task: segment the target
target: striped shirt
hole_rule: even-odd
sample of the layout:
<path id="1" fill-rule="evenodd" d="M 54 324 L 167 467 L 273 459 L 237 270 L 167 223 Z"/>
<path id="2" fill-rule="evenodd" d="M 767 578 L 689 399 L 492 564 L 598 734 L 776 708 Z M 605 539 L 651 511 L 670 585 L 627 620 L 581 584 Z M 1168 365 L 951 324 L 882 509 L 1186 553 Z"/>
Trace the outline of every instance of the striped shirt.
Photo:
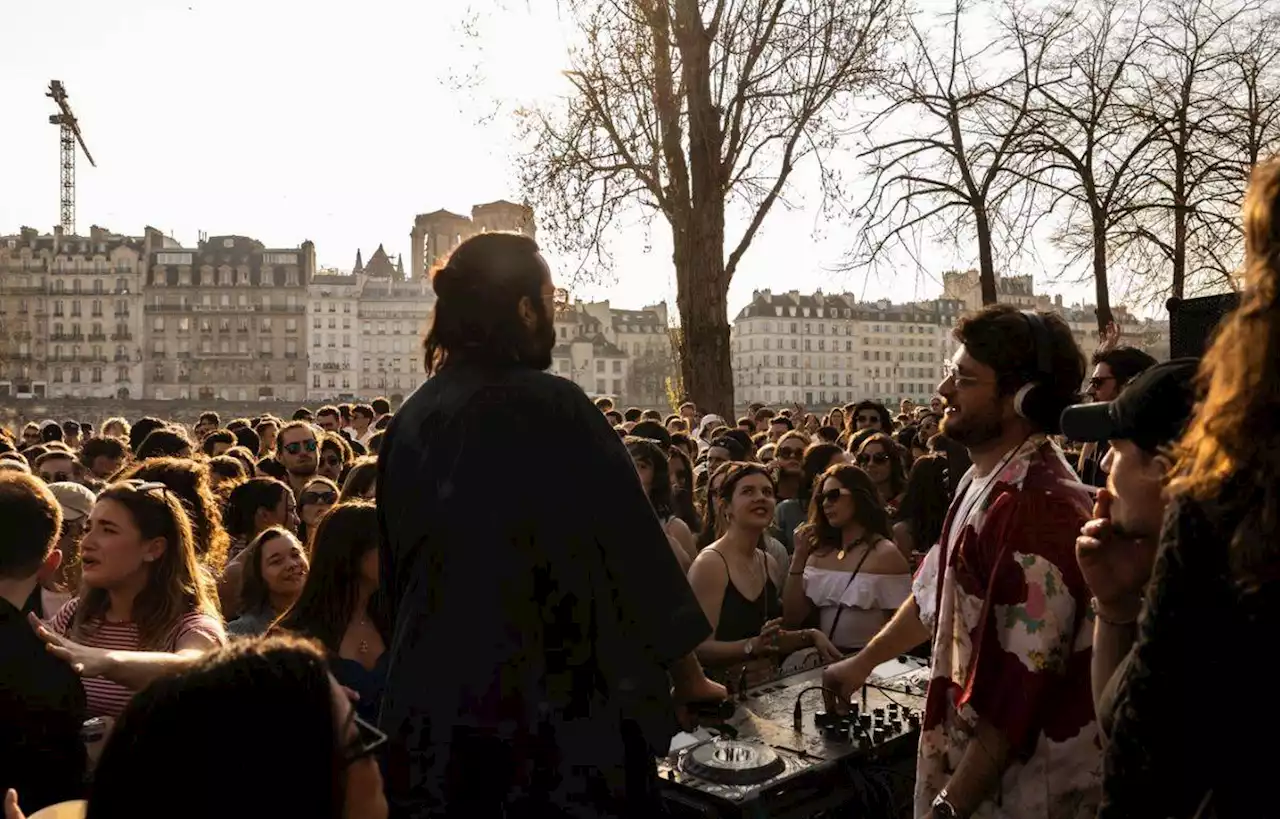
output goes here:
<path id="1" fill-rule="evenodd" d="M 117 717 L 124 709 L 134 692 L 119 684 L 99 677 L 81 679 L 86 695 L 88 715 L 95 717 Z M 109 650 L 142 651 L 137 624 L 130 622 L 115 623 L 96 620 L 90 622 L 90 635 L 81 642 L 84 646 Z M 187 635 L 198 634 L 219 645 L 225 645 L 226 637 L 222 624 L 217 619 L 198 612 L 189 612 L 180 619 L 165 649 L 172 651 Z M 64 605 L 50 623 L 51 630 L 61 635 L 69 636 L 70 625 L 79 600 L 74 598 Z"/>

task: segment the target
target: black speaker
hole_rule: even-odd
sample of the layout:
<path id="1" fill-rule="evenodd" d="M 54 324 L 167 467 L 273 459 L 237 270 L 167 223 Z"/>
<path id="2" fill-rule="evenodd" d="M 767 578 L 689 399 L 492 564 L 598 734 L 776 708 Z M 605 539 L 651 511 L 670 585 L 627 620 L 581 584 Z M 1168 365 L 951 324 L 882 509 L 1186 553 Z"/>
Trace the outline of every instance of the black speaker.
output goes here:
<path id="1" fill-rule="evenodd" d="M 1237 308 L 1239 304 L 1239 293 L 1224 294 L 1186 299 L 1171 298 L 1167 303 L 1170 321 L 1170 357 L 1174 359 L 1184 357 L 1202 357 L 1223 317 Z"/>

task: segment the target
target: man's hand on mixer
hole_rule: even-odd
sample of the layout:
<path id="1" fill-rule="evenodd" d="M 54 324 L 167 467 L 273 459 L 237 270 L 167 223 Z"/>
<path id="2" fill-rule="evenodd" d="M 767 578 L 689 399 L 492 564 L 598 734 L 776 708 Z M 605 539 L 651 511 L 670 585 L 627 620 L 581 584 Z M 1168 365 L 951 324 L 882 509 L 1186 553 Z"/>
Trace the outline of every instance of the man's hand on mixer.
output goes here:
<path id="1" fill-rule="evenodd" d="M 865 663 L 859 662 L 860 654 L 829 665 L 823 671 L 822 680 L 824 701 L 828 712 L 844 713 L 848 711 L 851 698 L 866 681 L 874 667 L 865 667 Z"/>

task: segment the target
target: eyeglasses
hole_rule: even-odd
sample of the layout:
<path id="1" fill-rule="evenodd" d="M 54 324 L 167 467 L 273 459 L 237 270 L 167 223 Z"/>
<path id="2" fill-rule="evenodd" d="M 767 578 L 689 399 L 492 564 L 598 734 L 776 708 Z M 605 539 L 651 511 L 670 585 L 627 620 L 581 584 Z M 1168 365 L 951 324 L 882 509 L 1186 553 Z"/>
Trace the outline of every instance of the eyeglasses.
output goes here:
<path id="1" fill-rule="evenodd" d="M 304 442 L 292 442 L 285 445 L 284 450 L 291 455 L 297 455 L 305 448 L 308 453 L 313 453 L 317 451 L 318 447 L 318 443 L 315 439 L 311 439 Z"/>
<path id="2" fill-rule="evenodd" d="M 857 465 L 864 466 L 873 463 L 880 465 L 887 464 L 890 460 L 890 455 L 882 452 L 871 454 L 861 454 L 857 456 L 856 461 Z"/>
<path id="3" fill-rule="evenodd" d="M 803 457 L 803 449 L 787 447 L 789 448 L 776 449 L 776 457 L 797 460 Z"/>
<path id="4" fill-rule="evenodd" d="M 337 502 L 338 495 L 331 491 L 324 491 L 322 492 L 304 492 L 301 498 L 301 504 L 326 504 L 331 505 Z"/>
<path id="5" fill-rule="evenodd" d="M 955 365 L 949 364 L 943 369 L 946 374 L 944 380 L 950 380 L 959 388 L 963 388 L 982 385 L 984 383 L 983 379 L 972 376 L 962 374 Z"/>
<path id="6" fill-rule="evenodd" d="M 379 729 L 365 721 L 352 710 L 351 715 L 351 721 L 356 730 L 356 737 L 344 751 L 342 757 L 344 765 L 349 765 L 361 759 L 366 758 L 374 754 L 388 743 L 388 736 Z"/>
<path id="7" fill-rule="evenodd" d="M 823 505 L 832 505 L 836 503 L 843 497 L 853 495 L 848 489 L 840 488 L 842 489 L 835 489 L 824 492 L 819 496 Z"/>

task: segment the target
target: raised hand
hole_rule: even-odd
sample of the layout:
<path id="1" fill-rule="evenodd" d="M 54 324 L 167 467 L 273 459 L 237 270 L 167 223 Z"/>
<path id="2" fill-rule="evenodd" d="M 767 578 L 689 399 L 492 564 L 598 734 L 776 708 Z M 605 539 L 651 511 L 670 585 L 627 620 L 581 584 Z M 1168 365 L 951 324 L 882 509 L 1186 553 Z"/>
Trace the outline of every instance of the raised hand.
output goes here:
<path id="1" fill-rule="evenodd" d="M 34 614 L 29 614 L 28 619 L 37 634 L 47 645 L 50 653 L 69 664 L 76 673 L 83 677 L 101 677 L 109 668 L 109 652 L 103 649 L 87 647 L 55 633 Z"/>
<path id="2" fill-rule="evenodd" d="M 1098 492 L 1093 518 L 1084 525 L 1076 543 L 1076 556 L 1083 575 L 1100 608 L 1113 610 L 1101 612 L 1127 619 L 1136 616 L 1144 588 L 1150 577 L 1154 562 L 1157 545 L 1153 540 L 1126 538 L 1115 533 L 1111 518 L 1112 496 L 1103 488 Z"/>

